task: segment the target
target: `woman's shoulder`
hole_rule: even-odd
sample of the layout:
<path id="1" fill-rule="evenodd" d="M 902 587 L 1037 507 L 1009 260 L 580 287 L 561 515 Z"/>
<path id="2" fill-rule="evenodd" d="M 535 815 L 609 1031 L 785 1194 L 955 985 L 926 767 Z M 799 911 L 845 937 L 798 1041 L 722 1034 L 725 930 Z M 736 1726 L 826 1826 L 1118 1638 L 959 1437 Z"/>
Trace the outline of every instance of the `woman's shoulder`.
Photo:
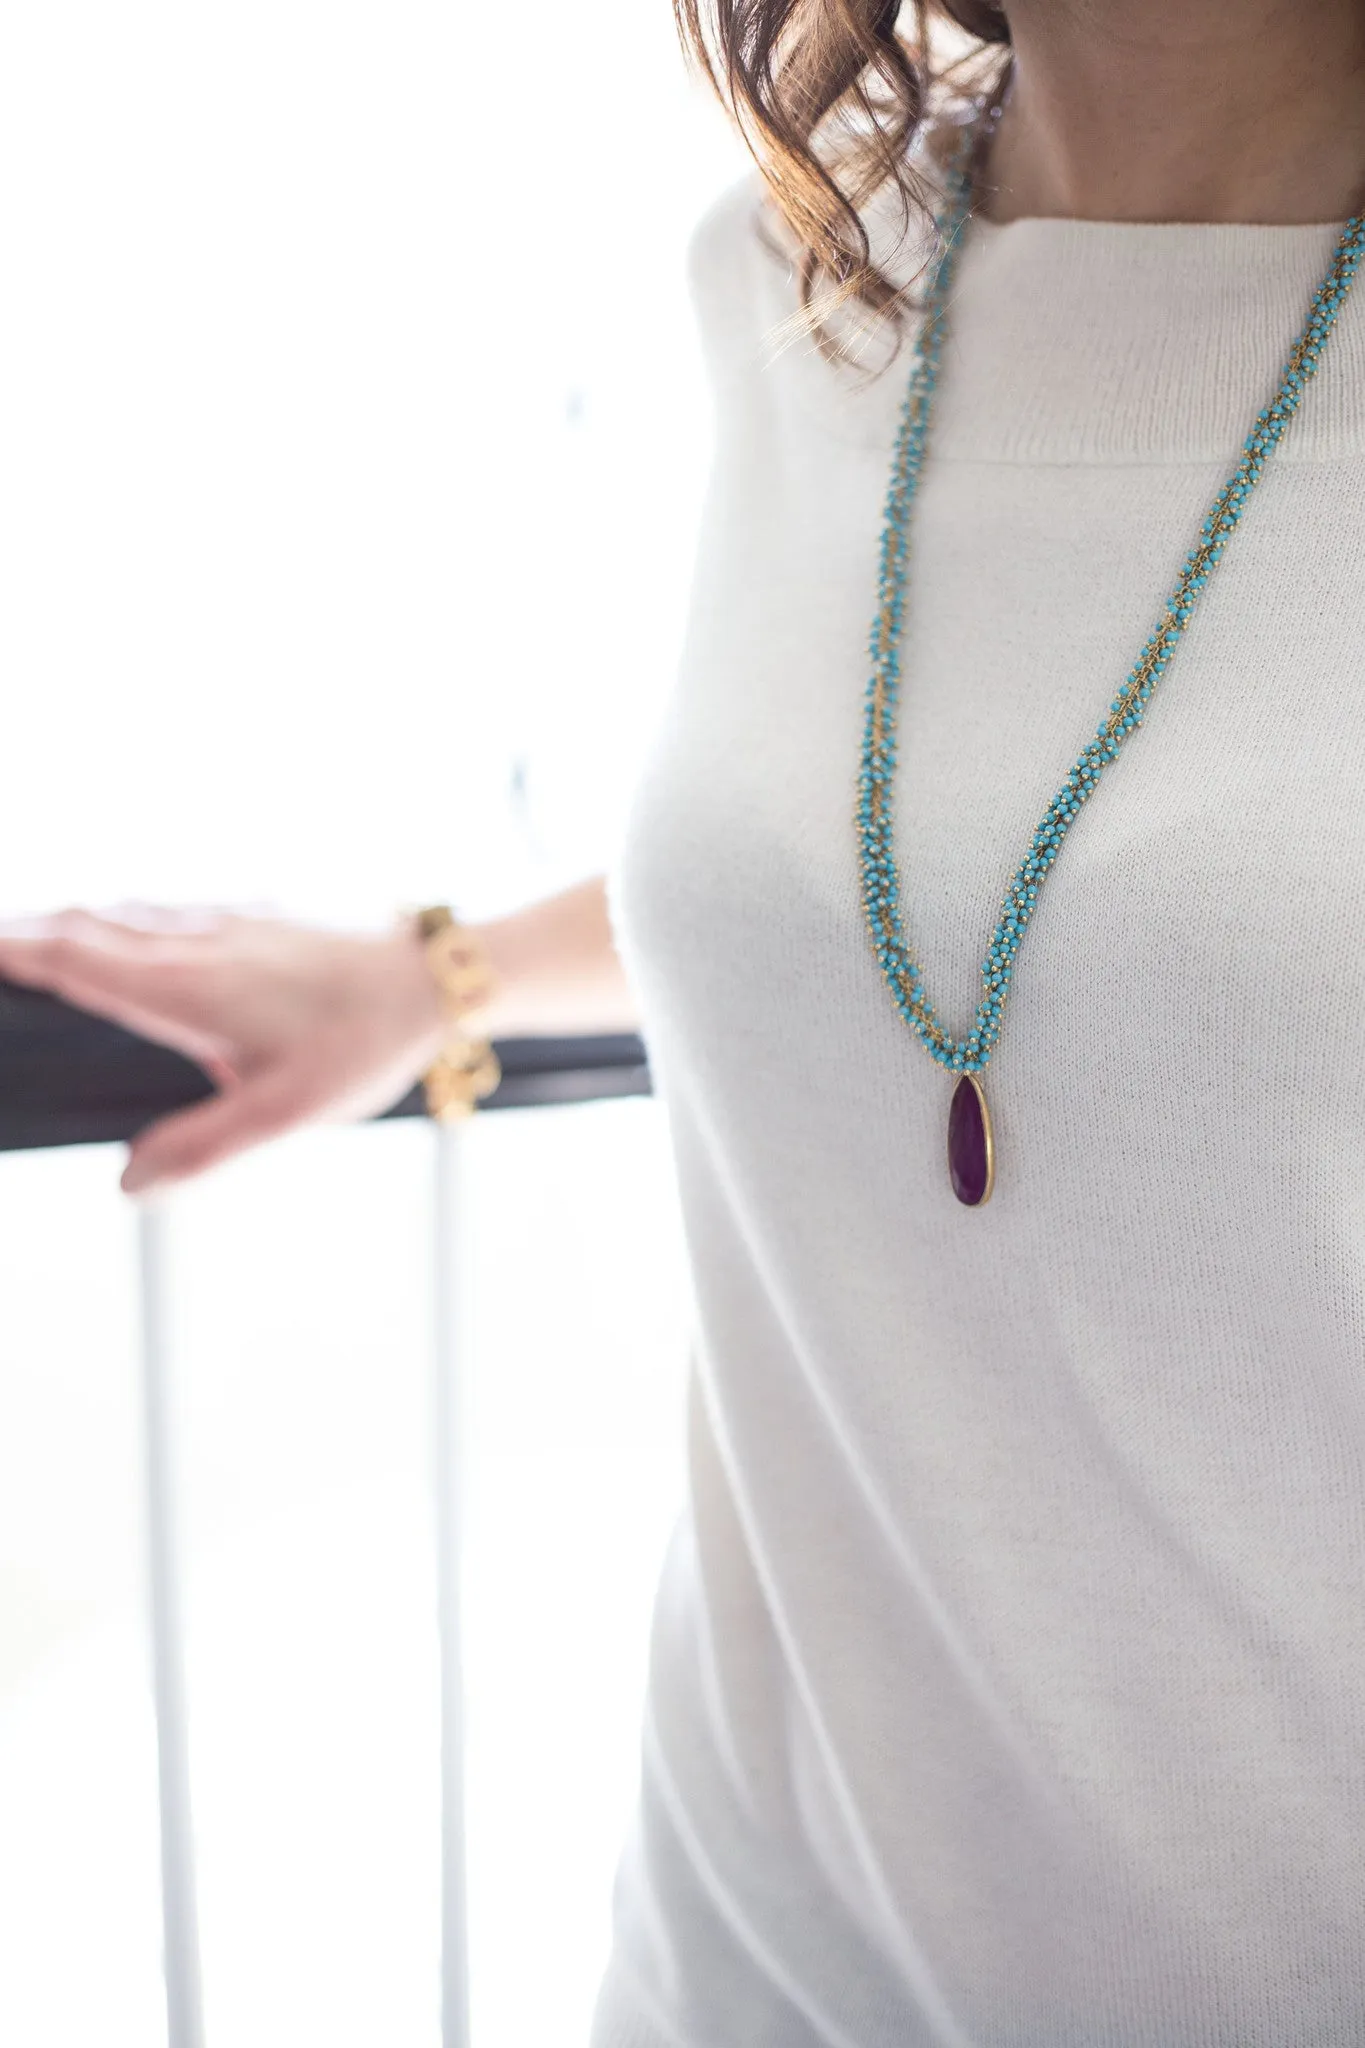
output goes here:
<path id="1" fill-rule="evenodd" d="M 703 342 L 714 366 L 724 362 L 738 368 L 747 359 L 756 362 L 764 333 L 796 312 L 799 300 L 795 254 L 783 246 L 781 227 L 760 175 L 754 170 L 726 187 L 701 216 L 693 230 L 687 252 L 687 279 Z"/>
<path id="2" fill-rule="evenodd" d="M 701 215 L 692 232 L 689 250 L 689 267 L 694 276 L 704 276 L 718 260 L 723 261 L 735 250 L 747 247 L 751 235 L 759 228 L 765 199 L 765 183 L 755 169 L 750 169 L 721 190 Z"/>
<path id="3" fill-rule="evenodd" d="M 687 271 L 691 298 L 711 376 L 722 387 L 761 374 L 765 386 L 793 379 L 825 408 L 842 387 L 884 366 L 897 352 L 900 338 L 895 326 L 849 301 L 827 318 L 827 331 L 847 349 L 844 375 L 820 352 L 802 303 L 800 250 L 758 171 L 752 171 L 724 189 L 696 222 L 687 251 Z M 889 187 L 874 195 L 862 211 L 873 259 L 894 282 L 910 284 L 922 269 L 933 230 L 931 214 L 906 202 L 901 191 Z"/>

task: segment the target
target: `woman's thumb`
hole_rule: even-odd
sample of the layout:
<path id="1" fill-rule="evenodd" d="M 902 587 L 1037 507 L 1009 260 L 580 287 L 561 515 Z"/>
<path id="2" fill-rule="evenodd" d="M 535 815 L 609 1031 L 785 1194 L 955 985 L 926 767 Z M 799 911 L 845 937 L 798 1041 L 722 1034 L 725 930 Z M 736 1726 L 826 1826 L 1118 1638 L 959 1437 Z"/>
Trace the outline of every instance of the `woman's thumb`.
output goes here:
<path id="1" fill-rule="evenodd" d="M 311 1106 L 300 1076 L 285 1069 L 253 1078 L 149 1126 L 134 1139 L 120 1185 L 127 1194 L 141 1194 L 193 1177 L 264 1140 L 280 1134 L 306 1118 Z"/>

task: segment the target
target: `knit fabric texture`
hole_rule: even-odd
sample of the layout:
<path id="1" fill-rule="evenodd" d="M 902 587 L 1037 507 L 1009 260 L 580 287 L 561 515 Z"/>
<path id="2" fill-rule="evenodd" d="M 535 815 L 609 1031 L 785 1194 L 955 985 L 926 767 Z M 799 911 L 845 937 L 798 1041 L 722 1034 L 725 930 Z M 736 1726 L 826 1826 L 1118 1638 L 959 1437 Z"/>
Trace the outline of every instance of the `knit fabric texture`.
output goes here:
<path id="1" fill-rule="evenodd" d="M 696 1292 L 688 1501 L 657 1604 L 639 1816 L 623 1861 L 595 2048 L 1358 2048 L 1365 2039 L 1365 452 L 1365 287 L 1361 287 L 1137 734 L 1068 838 L 1018 960 L 1002 1041 L 985 1077 L 999 1151 L 993 1199 L 976 1212 L 954 1201 L 944 1151 L 952 1083 L 904 1028 L 881 981 L 860 911 L 853 810 L 882 504 L 908 355 L 880 377 L 852 376 L 777 333 L 796 296 L 747 183 L 723 198 L 696 234 L 692 277 L 716 395 L 717 449 L 684 662 L 639 790 L 610 892 L 672 1132 Z M 1023 222 L 974 225 L 961 260 L 913 537 L 895 804 L 906 929 L 941 1017 L 964 1028 L 1000 895 L 1053 791 L 1120 686 L 1299 329 L 1337 229 Z"/>

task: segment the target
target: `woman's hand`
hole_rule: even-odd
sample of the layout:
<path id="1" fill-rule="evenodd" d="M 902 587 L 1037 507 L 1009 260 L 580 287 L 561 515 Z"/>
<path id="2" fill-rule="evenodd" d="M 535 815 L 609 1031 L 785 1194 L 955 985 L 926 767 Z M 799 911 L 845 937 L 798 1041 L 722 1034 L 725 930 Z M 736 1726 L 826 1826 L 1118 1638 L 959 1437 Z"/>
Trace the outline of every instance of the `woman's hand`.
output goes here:
<path id="1" fill-rule="evenodd" d="M 207 1070 L 219 1093 L 154 1124 L 135 1138 L 121 1185 L 129 1192 L 142 1192 L 188 1178 L 263 1140 L 316 1119 L 357 1117 L 379 1111 L 400 1097 L 437 1054 L 446 1035 L 438 993 L 418 938 L 406 929 L 377 937 L 337 934 L 275 920 L 237 915 L 154 912 L 138 923 L 73 911 L 0 931 L 0 978 L 44 989 L 186 1055 Z"/>

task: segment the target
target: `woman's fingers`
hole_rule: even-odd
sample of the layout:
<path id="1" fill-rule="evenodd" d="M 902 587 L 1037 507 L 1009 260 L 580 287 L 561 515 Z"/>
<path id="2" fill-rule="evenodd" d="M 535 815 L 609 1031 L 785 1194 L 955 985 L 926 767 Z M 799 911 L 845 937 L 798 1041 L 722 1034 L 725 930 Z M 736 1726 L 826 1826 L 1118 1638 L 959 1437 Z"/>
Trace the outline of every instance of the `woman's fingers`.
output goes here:
<path id="1" fill-rule="evenodd" d="M 201 936 L 219 934 L 231 913 L 227 909 L 205 906 L 187 907 L 154 905 L 135 901 L 121 901 L 95 914 L 98 922 L 137 935 Z"/>
<path id="2" fill-rule="evenodd" d="M 210 951 L 187 934 L 172 936 L 134 931 L 86 913 L 69 912 L 34 923 L 30 930 L 0 930 L 0 978 L 49 991 L 78 1006 L 202 1060 L 221 1062 L 227 1052 L 221 1034 L 209 1023 L 217 1007 L 217 983 Z"/>
<path id="3" fill-rule="evenodd" d="M 120 1185 L 128 1194 L 145 1193 L 192 1177 L 269 1138 L 280 1135 L 305 1121 L 318 1107 L 306 1076 L 290 1070 L 275 1070 L 149 1126 L 133 1142 Z"/>
<path id="4" fill-rule="evenodd" d="M 187 1054 L 207 1070 L 220 1091 L 213 1099 L 175 1114 L 138 1136 L 123 1183 L 130 1193 L 184 1180 L 255 1144 L 323 1114 L 364 1115 L 394 1099 L 437 1048 L 442 1030 L 439 998 L 421 953 L 405 931 L 384 937 L 319 931 L 281 921 L 212 912 L 183 920 L 127 905 L 124 920 L 75 911 L 21 925 L 0 926 L 0 976 L 48 990 L 79 1006 Z"/>
<path id="5" fill-rule="evenodd" d="M 39 917 L 0 920 L 0 945 L 15 948 L 16 957 L 40 961 L 55 949 L 95 958 L 142 963 L 193 959 L 222 949 L 232 927 L 243 922 L 230 913 L 211 909 L 179 910 L 129 904 L 107 914 L 72 908 Z"/>

